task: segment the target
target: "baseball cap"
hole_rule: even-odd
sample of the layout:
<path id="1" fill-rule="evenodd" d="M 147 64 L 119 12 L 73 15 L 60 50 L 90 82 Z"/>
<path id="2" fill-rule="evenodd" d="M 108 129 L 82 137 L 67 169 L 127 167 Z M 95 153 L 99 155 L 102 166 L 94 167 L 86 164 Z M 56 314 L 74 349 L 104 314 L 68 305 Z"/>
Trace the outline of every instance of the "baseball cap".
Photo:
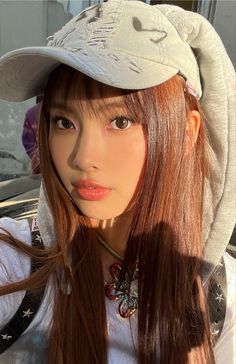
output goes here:
<path id="1" fill-rule="evenodd" d="M 186 39 L 180 37 L 176 29 L 161 10 L 161 7 L 154 7 L 139 1 L 110 0 L 106 3 L 89 7 L 69 22 L 51 38 L 46 47 L 29 47 L 11 51 L 0 59 L 0 98 L 12 101 L 21 101 L 42 94 L 48 78 L 53 69 L 62 63 L 72 67 L 100 82 L 116 87 L 126 89 L 141 89 L 151 87 L 163 83 L 179 72 L 187 79 L 200 99 L 201 93 L 201 88 L 198 64 L 193 52 Z"/>

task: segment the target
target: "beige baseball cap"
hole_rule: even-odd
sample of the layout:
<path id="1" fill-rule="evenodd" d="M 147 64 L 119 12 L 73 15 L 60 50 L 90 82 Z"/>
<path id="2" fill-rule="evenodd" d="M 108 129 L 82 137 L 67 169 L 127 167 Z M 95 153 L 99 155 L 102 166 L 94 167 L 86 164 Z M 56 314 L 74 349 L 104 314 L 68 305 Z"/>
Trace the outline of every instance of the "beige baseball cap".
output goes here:
<path id="1" fill-rule="evenodd" d="M 188 80 L 200 98 L 201 89 L 198 65 L 194 53 L 186 39 L 180 37 L 178 31 L 161 10 L 161 7 L 152 7 L 140 1 L 111 0 L 106 3 L 90 7 L 74 18 L 55 34 L 45 47 L 27 47 L 10 52 L 0 59 L 0 98 L 13 101 L 21 101 L 43 93 L 49 75 L 60 63 L 64 63 L 105 84 L 125 89 L 139 89 L 146 88 L 160 84 L 171 78 L 175 74 L 180 73 Z"/>

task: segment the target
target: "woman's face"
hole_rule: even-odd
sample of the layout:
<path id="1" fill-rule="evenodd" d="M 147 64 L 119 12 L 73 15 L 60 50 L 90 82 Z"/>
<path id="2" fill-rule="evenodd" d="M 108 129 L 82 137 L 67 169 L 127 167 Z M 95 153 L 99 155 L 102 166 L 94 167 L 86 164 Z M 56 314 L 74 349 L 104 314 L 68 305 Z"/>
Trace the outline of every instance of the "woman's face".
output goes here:
<path id="1" fill-rule="evenodd" d="M 102 90 L 102 98 L 97 82 L 93 81 L 93 87 L 92 98 L 88 101 L 84 94 L 83 87 L 76 87 L 76 94 L 69 91 L 67 106 L 61 106 L 55 99 L 50 110 L 50 120 L 49 147 L 55 167 L 66 189 L 72 197 L 78 207 L 83 214 L 93 219 L 104 220 L 111 219 L 120 215 L 125 211 L 135 193 L 145 161 L 146 145 L 142 126 L 128 114 L 117 89 L 103 85 Z"/>

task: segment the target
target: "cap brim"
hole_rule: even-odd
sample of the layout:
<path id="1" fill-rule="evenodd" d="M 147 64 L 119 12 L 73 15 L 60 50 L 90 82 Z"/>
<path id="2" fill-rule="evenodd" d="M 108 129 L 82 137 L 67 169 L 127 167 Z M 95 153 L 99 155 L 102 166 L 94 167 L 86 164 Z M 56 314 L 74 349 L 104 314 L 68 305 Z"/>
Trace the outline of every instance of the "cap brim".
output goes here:
<path id="1" fill-rule="evenodd" d="M 91 48 L 85 50 L 72 51 L 64 49 L 52 47 L 29 47 L 10 52 L 0 59 L 0 77 L 1 81 L 0 98 L 9 101 L 23 101 L 43 93 L 50 73 L 58 66 L 62 63 L 72 67 L 98 81 L 111 86 L 126 89 L 142 89 L 154 86 L 162 83 L 178 73 L 178 69 L 152 62 L 148 60 L 139 58 L 136 65 L 134 55 L 130 61 L 128 54 L 121 54 L 120 50 L 117 54 L 113 51 L 112 54 L 105 50 L 101 50 L 99 54 Z"/>

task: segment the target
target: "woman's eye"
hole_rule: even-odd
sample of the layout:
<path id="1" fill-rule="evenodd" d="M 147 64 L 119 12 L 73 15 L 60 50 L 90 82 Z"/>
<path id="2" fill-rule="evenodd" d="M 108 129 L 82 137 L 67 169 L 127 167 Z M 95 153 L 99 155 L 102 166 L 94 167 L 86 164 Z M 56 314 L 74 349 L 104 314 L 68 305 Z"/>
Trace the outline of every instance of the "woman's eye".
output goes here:
<path id="1" fill-rule="evenodd" d="M 123 116 L 118 116 L 120 117 L 115 117 L 111 122 L 110 124 L 112 129 L 121 130 L 127 129 L 132 125 L 132 121 L 128 118 Z"/>
<path id="2" fill-rule="evenodd" d="M 74 127 L 74 125 L 70 120 L 63 118 L 59 117 L 54 119 L 54 120 L 58 129 L 73 129 Z"/>

